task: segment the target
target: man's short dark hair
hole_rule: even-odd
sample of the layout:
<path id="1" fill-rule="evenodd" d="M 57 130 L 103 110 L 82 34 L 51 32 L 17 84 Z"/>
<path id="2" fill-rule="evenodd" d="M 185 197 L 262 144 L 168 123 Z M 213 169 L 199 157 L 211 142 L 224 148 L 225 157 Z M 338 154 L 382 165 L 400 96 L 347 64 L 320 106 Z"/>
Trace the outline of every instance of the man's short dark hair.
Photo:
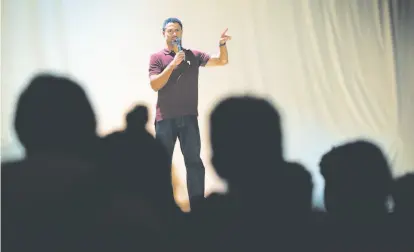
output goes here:
<path id="1" fill-rule="evenodd" d="M 177 18 L 168 18 L 164 21 L 163 26 L 163 30 L 164 32 L 165 28 L 168 23 L 178 23 L 180 26 L 182 30 L 183 28 L 183 26 L 181 21 Z"/>

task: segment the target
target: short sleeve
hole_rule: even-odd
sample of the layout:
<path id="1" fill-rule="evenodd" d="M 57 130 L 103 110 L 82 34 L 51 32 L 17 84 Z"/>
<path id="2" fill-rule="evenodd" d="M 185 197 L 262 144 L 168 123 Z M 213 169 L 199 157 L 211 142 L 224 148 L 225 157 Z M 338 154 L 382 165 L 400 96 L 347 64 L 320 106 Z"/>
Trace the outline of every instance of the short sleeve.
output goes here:
<path id="1" fill-rule="evenodd" d="M 160 60 L 157 54 L 153 54 L 150 56 L 149 71 L 149 76 L 154 75 L 160 74 L 162 71 L 162 65 Z"/>
<path id="2" fill-rule="evenodd" d="M 206 53 L 200 51 L 194 50 L 194 53 L 197 59 L 198 59 L 199 65 L 199 66 L 204 67 L 210 59 L 210 55 Z"/>

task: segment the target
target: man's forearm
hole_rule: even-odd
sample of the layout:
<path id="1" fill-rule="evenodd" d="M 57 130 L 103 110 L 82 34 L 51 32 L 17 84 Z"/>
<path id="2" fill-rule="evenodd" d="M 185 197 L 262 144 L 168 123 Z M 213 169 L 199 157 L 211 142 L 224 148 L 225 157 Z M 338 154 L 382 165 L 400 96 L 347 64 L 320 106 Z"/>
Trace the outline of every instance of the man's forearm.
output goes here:
<path id="1" fill-rule="evenodd" d="M 169 64 L 160 74 L 151 76 L 150 79 L 151 86 L 154 91 L 157 91 L 164 87 L 171 75 L 175 67 L 171 64 Z"/>
<path id="2" fill-rule="evenodd" d="M 221 63 L 226 64 L 228 63 L 228 53 L 226 45 L 222 45 L 224 46 L 219 46 L 219 59 Z"/>

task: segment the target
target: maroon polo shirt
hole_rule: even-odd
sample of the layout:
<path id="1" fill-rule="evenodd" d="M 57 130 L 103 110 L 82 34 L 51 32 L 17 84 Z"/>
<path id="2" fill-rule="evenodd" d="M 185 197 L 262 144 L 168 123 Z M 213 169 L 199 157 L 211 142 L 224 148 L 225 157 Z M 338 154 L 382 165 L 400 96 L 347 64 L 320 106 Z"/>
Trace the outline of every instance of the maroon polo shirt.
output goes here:
<path id="1" fill-rule="evenodd" d="M 158 91 L 158 96 L 156 108 L 156 121 L 187 115 L 198 115 L 198 86 L 199 68 L 200 66 L 204 67 L 210 58 L 208 54 L 195 50 L 187 49 L 183 49 L 185 53 L 185 60 L 180 65 L 175 68 L 165 86 Z M 174 59 L 175 53 L 166 49 L 162 50 L 162 51 L 152 54 L 150 58 L 149 73 L 150 76 L 160 74 L 170 63 Z"/>

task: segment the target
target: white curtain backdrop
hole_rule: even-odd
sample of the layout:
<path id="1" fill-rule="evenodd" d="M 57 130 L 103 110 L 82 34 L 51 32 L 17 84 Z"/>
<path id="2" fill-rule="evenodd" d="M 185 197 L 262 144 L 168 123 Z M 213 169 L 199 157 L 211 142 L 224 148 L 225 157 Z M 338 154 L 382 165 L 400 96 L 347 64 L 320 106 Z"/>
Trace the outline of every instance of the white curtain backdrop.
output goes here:
<path id="1" fill-rule="evenodd" d="M 399 157 L 395 160 L 399 162 L 394 166 L 398 173 L 403 173 L 407 169 L 414 172 L 414 132 L 413 128 L 414 124 L 414 71 L 414 1 L 410 0 L 392 0 L 390 5 L 393 24 L 394 46 L 394 52 L 396 83 L 398 94 L 398 114 L 399 132 L 404 150 L 398 153 Z"/>
<path id="2" fill-rule="evenodd" d="M 225 190 L 225 183 L 216 176 L 210 162 L 210 149 L 208 135 L 209 112 L 220 99 L 233 94 L 249 93 L 267 97 L 274 101 L 283 115 L 285 136 L 285 153 L 287 158 L 301 162 L 313 173 L 315 186 L 314 201 L 316 206 L 323 206 L 322 197 L 323 181 L 318 173 L 320 156 L 334 145 L 360 137 L 372 140 L 379 144 L 388 155 L 395 176 L 414 170 L 414 138 L 412 132 L 414 124 L 414 104 L 410 99 L 414 97 L 413 52 L 413 9 L 399 6 L 404 1 L 368 0 L 176 0 L 136 0 L 2 0 L 2 92 L 1 96 L 2 112 L 2 159 L 18 158 L 24 153 L 16 138 L 12 125 L 17 95 L 35 72 L 46 70 L 69 75 L 80 81 L 90 97 L 97 114 L 100 135 L 124 127 L 124 113 L 135 103 L 145 103 L 153 114 L 157 95 L 150 87 L 148 79 L 149 55 L 163 47 L 161 26 L 164 19 L 171 16 L 180 18 L 184 24 L 183 46 L 216 53 L 220 34 L 226 27 L 234 38 L 228 43 L 229 63 L 226 67 L 202 69 L 200 77 L 199 117 L 202 142 L 202 157 L 207 168 L 206 191 Z M 180 182 L 177 198 L 186 198 L 185 169 L 180 149 L 176 146 L 174 165 Z M 153 132 L 153 123 L 147 127 Z"/>

